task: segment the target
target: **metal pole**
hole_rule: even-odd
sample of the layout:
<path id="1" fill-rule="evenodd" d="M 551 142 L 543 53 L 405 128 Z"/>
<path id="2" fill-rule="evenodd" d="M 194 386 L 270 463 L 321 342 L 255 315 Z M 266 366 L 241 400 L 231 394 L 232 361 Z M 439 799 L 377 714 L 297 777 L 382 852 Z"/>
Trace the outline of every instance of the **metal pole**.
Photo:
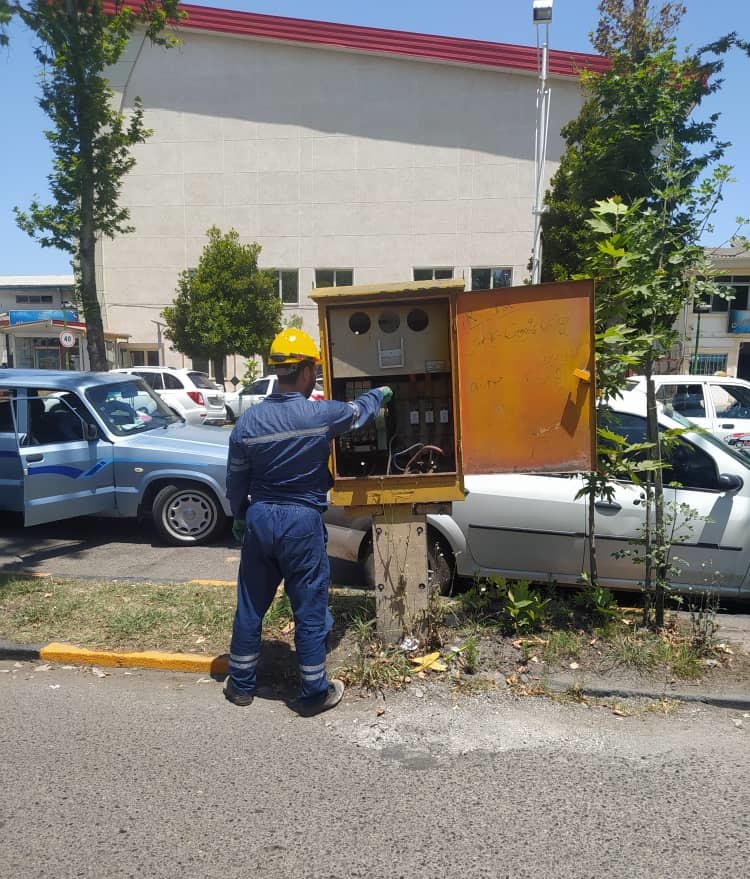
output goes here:
<path id="1" fill-rule="evenodd" d="M 550 89 L 547 81 L 548 73 L 549 27 L 551 19 L 552 0 L 538 0 L 534 4 L 534 19 L 537 29 L 537 50 L 539 77 L 536 100 L 535 159 L 535 187 L 533 217 L 532 284 L 538 284 L 541 280 L 541 256 L 542 252 L 541 233 L 541 218 L 543 211 L 542 205 L 544 192 L 545 168 L 549 123 Z"/>

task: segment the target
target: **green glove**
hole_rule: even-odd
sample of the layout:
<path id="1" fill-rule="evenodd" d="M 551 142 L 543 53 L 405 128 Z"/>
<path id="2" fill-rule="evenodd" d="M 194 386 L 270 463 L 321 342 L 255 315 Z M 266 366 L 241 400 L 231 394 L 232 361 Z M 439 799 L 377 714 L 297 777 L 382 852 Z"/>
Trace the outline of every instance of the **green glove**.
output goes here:
<path id="1" fill-rule="evenodd" d="M 246 527 L 246 523 L 245 519 L 234 519 L 232 526 L 232 535 L 237 542 L 242 543 Z"/>
<path id="2" fill-rule="evenodd" d="M 391 388 L 387 386 L 382 386 L 378 389 L 382 392 L 383 398 L 382 402 L 384 406 L 391 400 L 393 396 L 393 392 Z"/>

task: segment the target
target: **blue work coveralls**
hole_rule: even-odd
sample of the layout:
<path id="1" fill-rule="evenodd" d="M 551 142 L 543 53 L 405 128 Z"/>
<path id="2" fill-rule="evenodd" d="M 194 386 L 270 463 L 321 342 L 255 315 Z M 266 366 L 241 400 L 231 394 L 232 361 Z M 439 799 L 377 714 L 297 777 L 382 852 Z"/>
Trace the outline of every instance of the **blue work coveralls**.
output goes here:
<path id="1" fill-rule="evenodd" d="M 303 701 L 315 702 L 327 694 L 326 640 L 333 622 L 328 606 L 329 562 L 326 552 L 327 533 L 321 516 L 327 507 L 327 493 L 333 482 L 328 467 L 331 439 L 372 421 L 382 404 L 384 392 L 379 388 L 368 391 L 352 402 L 312 401 L 297 392 L 274 394 L 247 410 L 238 420 L 230 436 L 227 472 L 227 496 L 235 519 L 246 519 L 238 578 L 237 603 L 230 648 L 229 677 L 237 693 L 254 693 L 263 619 L 282 579 L 294 614 L 295 642 Z"/>

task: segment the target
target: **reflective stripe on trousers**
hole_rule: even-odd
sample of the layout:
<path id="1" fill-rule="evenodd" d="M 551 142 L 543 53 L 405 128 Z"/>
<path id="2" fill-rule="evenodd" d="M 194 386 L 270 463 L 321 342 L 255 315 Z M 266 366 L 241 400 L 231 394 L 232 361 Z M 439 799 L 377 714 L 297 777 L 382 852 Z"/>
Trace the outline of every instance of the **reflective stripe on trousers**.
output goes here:
<path id="1" fill-rule="evenodd" d="M 282 579 L 293 611 L 295 624 L 295 645 L 299 669 L 302 698 L 314 700 L 327 692 L 326 659 L 326 640 L 333 621 L 328 609 L 329 561 L 326 552 L 326 534 L 321 514 L 315 509 L 297 505 L 258 502 L 250 506 L 247 513 L 247 527 L 242 546 L 237 592 L 237 605 L 230 648 L 229 675 L 236 690 L 241 693 L 255 692 L 257 663 L 261 647 L 262 622 Z"/>

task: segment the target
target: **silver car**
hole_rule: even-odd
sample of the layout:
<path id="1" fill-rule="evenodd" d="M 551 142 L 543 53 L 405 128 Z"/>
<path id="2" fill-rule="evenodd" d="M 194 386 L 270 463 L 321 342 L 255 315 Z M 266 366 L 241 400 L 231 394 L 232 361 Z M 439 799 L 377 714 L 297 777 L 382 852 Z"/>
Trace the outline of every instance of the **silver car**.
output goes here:
<path id="1" fill-rule="evenodd" d="M 539 582 L 581 583 L 581 572 L 589 570 L 588 523 L 588 497 L 575 497 L 584 485 L 583 476 L 514 474 L 466 475 L 466 500 L 452 503 L 451 514 L 427 516 L 429 565 L 434 584 L 445 593 L 455 578 L 472 578 L 477 575 L 496 575 Z M 672 561 L 679 572 L 671 581 L 676 592 L 713 592 L 725 597 L 750 598 L 750 459 L 709 434 L 686 432 L 670 453 L 664 481 L 682 484 L 664 489 L 667 508 L 674 515 Z M 610 589 L 637 589 L 644 576 L 643 567 L 626 554 L 643 535 L 645 513 L 642 487 L 624 479 L 616 483 L 612 501 L 597 500 L 594 511 L 599 581 Z M 329 540 L 329 554 L 363 563 L 366 577 L 372 578 L 372 547 L 368 518 L 348 519 L 341 508 L 328 516 L 339 526 L 334 540 Z M 635 442 L 645 441 L 645 396 L 635 393 L 625 395 L 610 407 L 600 409 L 599 422 Z M 659 416 L 661 429 L 693 427 L 677 413 L 669 417 L 662 411 Z"/>
<path id="2" fill-rule="evenodd" d="M 182 368 L 140 366 L 117 369 L 112 372 L 121 372 L 139 376 L 160 396 L 170 409 L 190 424 L 223 425 L 226 419 L 225 392 L 209 379 L 205 373 L 192 369 Z"/>
<path id="3" fill-rule="evenodd" d="M 140 377 L 123 373 L 90 373 L 63 371 L 0 369 L 0 510 L 21 513 L 27 526 L 83 515 L 97 515 L 140 518 L 150 516 L 164 541 L 176 545 L 193 545 L 213 539 L 224 530 L 231 512 L 224 493 L 229 432 L 219 427 L 195 427 L 184 423 Z"/>

